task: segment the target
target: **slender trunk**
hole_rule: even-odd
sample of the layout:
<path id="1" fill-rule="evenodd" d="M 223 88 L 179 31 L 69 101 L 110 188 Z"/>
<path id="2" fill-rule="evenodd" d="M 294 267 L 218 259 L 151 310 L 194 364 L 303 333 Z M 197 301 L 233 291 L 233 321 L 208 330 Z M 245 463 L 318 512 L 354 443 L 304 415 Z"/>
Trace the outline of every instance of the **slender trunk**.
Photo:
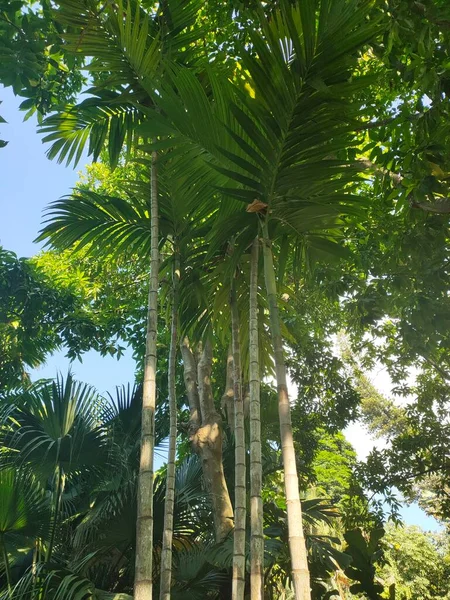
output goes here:
<path id="1" fill-rule="evenodd" d="M 11 597 L 12 586 L 12 582 L 10 565 L 7 551 L 4 536 L 3 532 L 0 536 L 0 543 L 2 547 L 2 551 L 5 570 L 7 584 L 8 592 L 8 596 Z"/>
<path id="2" fill-rule="evenodd" d="M 231 288 L 230 301 L 232 328 L 232 338 L 233 360 L 235 416 L 235 519 L 232 580 L 232 600 L 243 600 L 245 587 L 245 547 L 246 525 L 246 461 L 244 417 L 241 375 L 241 361 L 239 313 L 238 309 L 235 278 L 233 278 Z"/>
<path id="3" fill-rule="evenodd" d="M 151 252 L 146 344 L 144 372 L 141 436 L 141 446 L 137 506 L 136 545 L 134 594 L 134 600 L 151 600 L 153 587 L 153 485 L 154 473 L 153 468 L 155 436 L 156 382 L 157 317 L 157 303 L 159 262 L 158 203 L 157 164 L 157 153 L 153 151 L 151 167 Z"/>
<path id="4" fill-rule="evenodd" d="M 233 527 L 233 510 L 223 470 L 222 455 L 222 433 L 220 416 L 214 406 L 210 378 L 211 374 L 212 354 L 210 343 L 206 343 L 198 365 L 187 338 L 183 338 L 181 345 L 184 369 L 184 378 L 190 411 L 189 434 L 193 450 L 200 456 L 205 484 L 211 501 L 214 523 L 216 541 L 220 542 L 226 537 Z"/>
<path id="5" fill-rule="evenodd" d="M 251 600 L 263 600 L 263 578 L 264 556 L 262 478 L 261 441 L 260 388 L 259 340 L 258 321 L 258 300 L 257 295 L 258 287 L 259 241 L 257 237 L 252 244 L 250 272 L 250 301 L 249 334 L 250 408 L 250 510 L 251 532 L 250 551 L 251 555 L 250 568 Z"/>
<path id="6" fill-rule="evenodd" d="M 250 390 L 249 383 L 245 381 L 242 387 L 243 403 L 244 419 L 248 419 L 249 418 L 250 410 Z"/>
<path id="7" fill-rule="evenodd" d="M 234 403 L 234 391 L 233 368 L 233 357 L 232 348 L 230 344 L 227 357 L 226 378 L 225 390 L 222 396 L 221 405 L 222 410 L 225 412 L 230 430 L 234 431 L 235 426 L 234 417 L 235 410 Z"/>
<path id="8" fill-rule="evenodd" d="M 302 513 L 292 429 L 290 404 L 288 395 L 286 370 L 278 309 L 276 281 L 271 244 L 268 233 L 267 219 L 262 220 L 265 282 L 269 309 L 270 324 L 276 371 L 278 399 L 278 406 L 284 473 L 289 542 L 294 587 L 296 600 L 310 600 L 310 582 L 305 541 L 302 522 Z"/>
<path id="9" fill-rule="evenodd" d="M 64 485 L 64 474 L 63 474 L 60 466 L 58 465 L 55 470 L 56 483 L 56 487 L 54 509 L 54 515 L 51 532 L 50 539 L 45 558 L 46 563 L 50 562 L 52 556 L 54 544 L 60 513 L 62 506 L 62 497 Z"/>
<path id="10" fill-rule="evenodd" d="M 175 250 L 173 273 L 173 293 L 171 317 L 171 333 L 168 370 L 168 392 L 170 419 L 169 442 L 166 485 L 166 491 L 164 521 L 162 554 L 161 559 L 160 600 L 170 600 L 170 596 L 172 572 L 172 548 L 175 495 L 175 469 L 177 426 L 176 377 L 176 358 L 178 331 L 178 287 L 180 274 L 179 259 Z"/>

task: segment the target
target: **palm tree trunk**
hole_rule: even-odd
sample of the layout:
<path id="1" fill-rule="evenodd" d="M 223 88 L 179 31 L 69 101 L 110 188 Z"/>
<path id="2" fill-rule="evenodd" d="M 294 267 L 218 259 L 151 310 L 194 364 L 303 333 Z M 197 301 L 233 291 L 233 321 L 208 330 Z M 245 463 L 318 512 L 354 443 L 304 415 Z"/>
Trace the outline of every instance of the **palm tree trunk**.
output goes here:
<path id="1" fill-rule="evenodd" d="M 156 382 L 157 317 L 157 303 L 159 262 L 158 201 L 157 166 L 157 153 L 153 151 L 151 166 L 151 252 L 146 344 L 144 371 L 140 461 L 138 489 L 137 509 L 136 550 L 135 569 L 134 600 L 151 600 L 153 587 L 153 485 L 154 473 L 153 468 L 155 436 Z"/>
<path id="2" fill-rule="evenodd" d="M 216 541 L 221 542 L 233 528 L 233 510 L 223 469 L 222 434 L 222 424 L 220 416 L 215 408 L 211 383 L 212 361 L 212 348 L 210 340 L 206 340 L 198 363 L 197 374 L 199 402 L 201 417 L 201 425 L 195 435 L 195 445 L 202 461 L 203 474 L 208 492 L 212 502 Z"/>
<path id="3" fill-rule="evenodd" d="M 184 370 L 184 379 L 190 412 L 189 431 L 189 437 L 193 450 L 199 455 L 202 465 L 203 475 L 212 506 L 216 541 L 220 542 L 226 537 L 233 527 L 233 510 L 224 473 L 222 459 L 222 430 L 220 416 L 214 406 L 210 381 L 212 360 L 212 351 L 209 341 L 205 346 L 203 355 L 198 365 L 186 336 L 180 344 Z M 202 383 L 199 387 L 199 379 Z"/>
<path id="4" fill-rule="evenodd" d="M 227 355 L 226 378 L 226 383 L 224 392 L 222 396 L 221 405 L 222 410 L 226 415 L 229 428 L 234 432 L 235 425 L 234 418 L 235 409 L 234 402 L 234 390 L 233 367 L 233 354 L 231 344 L 230 344 Z"/>
<path id="5" fill-rule="evenodd" d="M 176 361 L 178 330 L 178 288 L 180 273 L 179 258 L 175 249 L 174 258 L 172 292 L 173 291 L 171 318 L 171 334 L 168 367 L 168 392 L 170 419 L 168 459 L 167 466 L 165 507 L 162 551 L 161 560 L 160 591 L 160 600 L 170 600 L 170 596 L 172 572 L 172 550 L 175 492 L 175 469 L 177 426 L 176 377 Z"/>
<path id="6" fill-rule="evenodd" d="M 185 336 L 181 341 L 180 346 L 183 363 L 184 382 L 189 406 L 190 416 L 188 429 L 189 439 L 195 451 L 198 451 L 196 444 L 196 434 L 201 425 L 200 401 L 199 398 L 197 376 L 197 364 L 193 353 L 190 346 L 189 339 Z"/>
<path id="7" fill-rule="evenodd" d="M 268 233 L 267 219 L 262 219 L 262 223 L 265 282 L 269 309 L 270 324 L 276 371 L 281 442 L 284 471 L 288 526 L 289 544 L 295 595 L 296 600 L 310 600 L 310 582 L 305 541 L 302 522 L 302 512 L 299 494 L 299 488 L 292 429 L 290 404 L 288 395 L 286 370 L 278 309 L 276 281 L 271 244 Z"/>
<path id="8" fill-rule="evenodd" d="M 263 600 L 263 582 L 264 550 L 262 482 L 261 437 L 260 388 L 259 342 L 258 321 L 258 300 L 257 296 L 258 286 L 259 239 L 255 238 L 252 246 L 250 272 L 250 308 L 249 331 L 250 409 L 250 510 L 251 532 L 250 550 L 251 556 L 250 568 L 251 600 Z"/>
<path id="9" fill-rule="evenodd" d="M 245 587 L 245 547 L 246 525 L 246 462 L 244 416 L 242 391 L 241 372 L 240 329 L 235 279 L 233 276 L 231 288 L 230 301 L 232 328 L 232 338 L 233 360 L 235 417 L 235 518 L 232 579 L 232 600 L 243 600 Z"/>

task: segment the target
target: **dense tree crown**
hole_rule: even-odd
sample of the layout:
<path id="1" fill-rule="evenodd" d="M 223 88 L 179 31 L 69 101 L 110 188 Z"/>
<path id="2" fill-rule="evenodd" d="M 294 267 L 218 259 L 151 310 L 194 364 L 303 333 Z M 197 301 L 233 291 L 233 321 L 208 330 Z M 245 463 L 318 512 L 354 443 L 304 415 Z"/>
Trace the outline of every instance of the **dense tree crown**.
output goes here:
<path id="1" fill-rule="evenodd" d="M 75 189 L 49 203 L 38 238 L 47 248 L 35 257 L 21 258 L 0 247 L 0 596 L 1 600 L 308 599 L 388 598 L 434 600 L 450 597 L 448 533 L 449 503 L 450 294 L 449 245 L 450 187 L 450 6 L 446 0 L 356 0 L 198 1 L 0 0 L 0 83 L 13 89 L 27 118 L 34 118 L 50 158 L 76 166 L 85 151 L 91 160 Z M 106 397 L 71 376 L 36 382 L 31 371 L 60 348 L 73 360 L 91 349 L 120 358 L 128 346 L 136 363 L 135 379 Z M 400 524 L 400 494 L 439 520 L 444 527 L 436 536 Z M 361 462 L 342 432 L 354 421 L 384 444 Z M 369 376 L 383 368 L 392 379 L 392 395 L 382 393 Z M 167 450 L 167 463 L 154 474 L 154 455 L 159 446 Z"/>

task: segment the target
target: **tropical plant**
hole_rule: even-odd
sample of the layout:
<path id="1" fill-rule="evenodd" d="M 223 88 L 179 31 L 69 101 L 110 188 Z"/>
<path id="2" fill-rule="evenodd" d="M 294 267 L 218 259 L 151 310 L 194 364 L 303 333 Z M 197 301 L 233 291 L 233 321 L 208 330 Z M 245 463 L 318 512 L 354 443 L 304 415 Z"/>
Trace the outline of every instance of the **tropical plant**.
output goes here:
<path id="1" fill-rule="evenodd" d="M 133 8 L 130 4 L 125 12 L 107 7 L 105 19 L 99 12 L 96 2 L 81 6 L 79 1 L 62 3 L 59 17 L 79 31 L 67 36 L 75 53 L 80 51 L 91 59 L 89 68 L 107 76 L 96 91 L 97 97 L 81 106 L 49 118 L 44 128 L 47 141 L 54 141 L 49 156 L 59 155 L 59 159 L 79 160 L 84 145 L 89 137 L 91 152 L 96 159 L 108 136 L 110 163 L 115 166 L 125 141 L 130 152 L 136 137 L 135 124 L 152 100 L 148 90 L 154 91 L 154 80 L 161 67 L 161 56 L 185 45 L 192 46 L 192 36 L 186 34 L 195 18 L 199 6 L 195 1 L 165 6 L 155 14 L 144 12 L 138 3 Z M 138 499 L 135 597 L 139 600 L 152 595 L 153 576 L 151 547 L 153 538 L 153 501 L 154 422 L 156 406 L 156 370 L 159 260 L 158 155 L 155 150 L 151 152 L 150 185 L 151 246 L 147 328 L 143 381 L 143 409 L 141 440 L 141 469 Z M 116 92 L 122 85 L 131 86 L 132 94 L 124 101 Z M 115 110 L 114 99 L 119 102 L 119 111 Z"/>
<path id="2" fill-rule="evenodd" d="M 18 470 L 11 466 L 0 469 L 0 541 L 2 556 L 2 564 L 6 579 L 8 595 L 11 594 L 13 582 L 12 568 L 18 563 L 20 564 L 20 549 L 30 552 L 35 551 L 35 540 L 47 535 L 49 531 L 50 517 L 50 506 L 43 487 L 29 470 Z"/>
<path id="3" fill-rule="evenodd" d="M 365 79 L 350 79 L 356 66 L 357 54 L 377 30 L 373 23 L 366 23 L 367 7 L 350 2 L 320 3 L 313 2 L 296 7 L 286 4 L 267 18 L 261 13 L 260 26 L 250 33 L 251 45 L 241 49 L 242 76 L 224 88 L 215 74 L 211 75 L 211 86 L 217 90 L 212 104 L 195 77 L 185 70 L 175 69 L 176 93 L 163 84 L 155 100 L 168 117 L 162 122 L 173 131 L 174 145 L 189 138 L 209 152 L 211 165 L 230 182 L 219 187 L 228 200 L 221 203 L 228 208 L 219 211 L 213 242 L 215 246 L 239 232 L 236 238 L 238 247 L 247 247 L 259 228 L 263 241 L 266 286 L 277 375 L 287 494 L 291 527 L 297 597 L 309 597 L 305 550 L 302 538 L 300 505 L 289 409 L 271 238 L 286 232 L 285 248 L 292 246 L 297 254 L 315 245 L 323 251 L 338 250 L 339 246 L 331 238 L 336 237 L 343 216 L 358 214 L 361 198 L 352 194 L 352 183 L 360 166 L 355 167 L 345 159 L 345 154 L 352 142 L 352 133 L 356 128 L 356 103 L 350 104 Z M 150 131 L 158 126 L 151 120 L 146 127 Z M 182 116 L 186 110 L 190 116 L 189 124 Z M 246 213 L 239 201 L 247 203 Z M 222 129 L 216 125 L 218 120 L 222 121 Z"/>
<path id="4" fill-rule="evenodd" d="M 249 356 L 250 418 L 250 521 L 251 525 L 250 540 L 251 547 L 250 552 L 250 574 L 251 598 L 259 600 L 263 597 L 264 579 L 263 581 L 264 560 L 263 507 L 262 493 L 263 475 L 262 471 L 261 442 L 261 412 L 260 389 L 260 356 L 258 326 L 258 287 L 259 239 L 256 237 L 252 244 L 250 274 L 250 302 L 249 311 L 250 315 L 249 332 Z"/>
<path id="5" fill-rule="evenodd" d="M 232 509 L 227 487 L 234 484 L 236 493 L 232 597 L 243 596 L 245 573 L 245 456 L 243 384 L 250 381 L 251 595 L 261 600 L 263 508 L 269 522 L 274 512 L 261 499 L 261 459 L 271 462 L 279 482 L 277 444 L 270 426 L 272 449 L 261 442 L 259 404 L 260 378 L 275 367 L 287 513 L 288 528 L 282 535 L 289 540 L 291 563 L 281 540 L 275 542 L 284 558 L 272 563 L 270 574 L 280 594 L 292 571 L 296 599 L 309 597 L 334 593 L 319 584 L 311 559 L 309 576 L 299 490 L 298 467 L 307 481 L 305 461 L 317 451 L 318 422 L 332 433 L 354 415 L 359 396 L 329 353 L 329 333 L 304 324 L 327 303 L 320 301 L 315 313 L 303 304 L 307 279 L 314 274 L 317 294 L 326 294 L 330 274 L 341 283 L 334 286 L 334 308 L 346 305 L 355 340 L 365 344 L 366 326 L 387 338 L 385 360 L 399 380 L 417 355 L 440 375 L 421 382 L 420 398 L 411 412 L 411 428 L 395 440 L 394 453 L 383 455 L 395 465 L 396 452 L 407 472 L 415 461 L 404 461 L 409 443 L 432 448 L 426 467 L 446 469 L 445 455 L 436 441 L 443 432 L 429 415 L 436 393 L 445 419 L 446 374 L 441 361 L 447 358 L 444 318 L 439 329 L 433 322 L 447 307 L 447 228 L 426 215 L 446 212 L 448 128 L 441 118 L 448 113 L 448 88 L 445 14 L 438 0 L 415 4 L 410 21 L 403 0 L 388 7 L 358 0 L 314 0 L 242 4 L 200 3 L 189 0 L 170 0 L 150 8 L 138 2 L 100 7 L 95 0 L 61 0 L 54 16 L 65 38 L 64 52 L 86 58 L 93 84 L 88 101 L 56 111 L 43 125 L 50 156 L 77 162 L 86 143 L 95 160 L 106 145 L 112 168 L 133 156 L 142 167 L 122 193 L 105 195 L 82 188 L 56 205 L 43 235 L 61 246 L 142 259 L 152 258 L 145 368 L 142 470 L 138 516 L 137 554 L 135 595 L 150 594 L 161 555 L 153 541 L 153 422 L 156 405 L 156 360 L 158 312 L 172 310 L 170 370 L 171 450 L 167 479 L 167 523 L 161 570 L 161 598 L 171 594 L 170 575 L 179 549 L 170 541 L 176 432 L 174 383 L 176 338 L 175 323 L 179 324 L 190 417 L 190 442 L 198 452 L 214 518 L 219 559 L 203 533 L 190 534 L 189 542 L 202 559 L 191 581 L 209 577 L 203 559 L 207 551 L 228 566 Z M 225 364 L 220 359 L 231 339 L 233 343 L 235 404 L 228 412 L 235 435 L 229 437 L 213 398 L 214 379 Z M 354 562 L 350 572 L 361 580 L 359 589 L 376 596 L 370 545 L 362 534 L 349 534 Z M 301 386 L 292 426 L 285 353 L 304 353 L 294 371 Z M 63 486 L 58 470 L 54 486 L 52 537 L 56 535 Z M 332 381 L 333 391 L 311 416 L 307 406 L 319 404 L 317 387 Z M 264 298 L 257 284 L 259 244 L 262 248 L 266 293 Z M 48 589 L 48 594 L 68 593 L 58 574 Z M 425 223 L 410 227 L 409 209 L 421 210 Z M 373 473 L 387 464 L 373 456 L 368 481 L 377 486 Z M 425 285 L 436 291 L 432 301 L 415 299 Z M 316 265 L 324 259 L 342 259 L 335 271 Z M 130 590 L 130 563 L 116 559 Z M 280 302 L 280 292 L 303 316 L 305 335 L 292 307 Z M 227 449 L 234 448 L 237 470 L 227 469 Z M 416 255 L 416 264 L 398 277 L 399 255 L 408 266 Z M 179 261 L 179 303 L 171 283 Z M 74 564 L 74 574 L 82 578 L 88 559 Z M 430 234 L 435 239 L 432 261 L 425 259 Z M 310 557 L 322 555 L 308 535 Z M 16 5 L 13 11 L 20 30 L 25 23 Z M 427 280 L 424 271 L 436 259 L 438 266 Z M 129 508 L 133 503 L 134 479 L 127 488 Z M 405 231 L 422 245 L 404 244 Z M 411 301 L 400 290 L 408 278 Z M 233 10 L 231 24 L 223 26 L 223 15 Z M 80 589 L 90 590 L 89 577 L 79 581 Z M 271 352 L 267 351 L 268 317 L 272 343 Z M 434 52 L 437 66 L 426 76 Z M 422 31 L 418 41 L 412 33 L 415 25 Z M 375 82 L 390 78 L 378 92 Z M 365 168 L 370 175 L 364 181 L 359 174 Z M 12 436 L 13 422 L 4 430 Z M 216 58 L 226 53 L 223 66 Z M 221 36 L 233 31 L 228 42 Z"/>

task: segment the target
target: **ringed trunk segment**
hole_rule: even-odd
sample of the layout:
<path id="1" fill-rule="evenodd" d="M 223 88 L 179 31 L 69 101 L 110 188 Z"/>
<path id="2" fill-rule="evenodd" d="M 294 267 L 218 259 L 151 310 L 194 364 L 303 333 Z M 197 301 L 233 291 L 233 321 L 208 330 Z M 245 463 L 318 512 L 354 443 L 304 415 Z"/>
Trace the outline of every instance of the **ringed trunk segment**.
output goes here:
<path id="1" fill-rule="evenodd" d="M 163 541 L 161 559 L 160 588 L 160 600 L 170 600 L 172 573 L 172 553 L 173 531 L 175 496 L 176 453 L 177 423 L 176 378 L 176 360 L 178 337 L 178 294 L 180 274 L 179 256 L 175 252 L 173 269 L 172 288 L 171 332 L 168 369 L 168 392 L 170 419 L 169 444 L 167 468 L 166 491 L 164 518 Z"/>
<path id="2" fill-rule="evenodd" d="M 235 279 L 233 277 L 231 288 L 230 301 L 232 328 L 233 365 L 235 420 L 235 517 L 232 582 L 232 600 L 243 600 L 245 588 L 245 548 L 246 526 L 246 454 L 245 443 L 244 412 L 242 392 L 241 369 L 240 328 Z"/>
<path id="3" fill-rule="evenodd" d="M 284 472 L 288 527 L 289 545 L 292 568 L 292 575 L 296 600 L 311 600 L 310 581 L 302 519 L 302 514 L 292 428 L 291 413 L 287 387 L 287 380 L 277 296 L 276 280 L 270 239 L 268 233 L 267 218 L 262 218 L 261 222 L 263 237 L 263 249 L 265 282 L 269 309 L 270 325 L 276 372 L 278 399 L 278 408 Z"/>
<path id="4" fill-rule="evenodd" d="M 157 346 L 157 325 L 159 253 L 158 192 L 157 169 L 157 153 L 153 152 L 151 158 L 151 251 L 147 322 L 146 348 L 144 372 L 141 435 L 141 444 L 137 506 L 136 550 L 135 571 L 134 600 L 151 600 L 153 591 L 153 495 L 155 430 Z"/>
<path id="5" fill-rule="evenodd" d="M 264 566 L 263 502 L 262 495 L 261 423 L 260 404 L 260 372 L 259 349 L 258 312 L 258 274 L 259 252 L 259 239 L 255 237 L 251 252 L 250 277 L 250 308 L 249 331 L 249 369 L 250 405 L 249 409 L 250 417 L 250 523 L 251 529 L 250 552 L 250 574 L 251 600 L 263 600 L 264 580 L 263 570 Z"/>

